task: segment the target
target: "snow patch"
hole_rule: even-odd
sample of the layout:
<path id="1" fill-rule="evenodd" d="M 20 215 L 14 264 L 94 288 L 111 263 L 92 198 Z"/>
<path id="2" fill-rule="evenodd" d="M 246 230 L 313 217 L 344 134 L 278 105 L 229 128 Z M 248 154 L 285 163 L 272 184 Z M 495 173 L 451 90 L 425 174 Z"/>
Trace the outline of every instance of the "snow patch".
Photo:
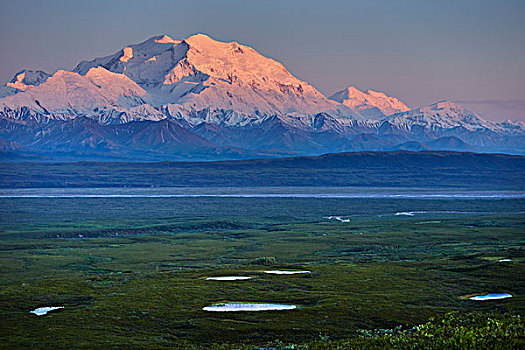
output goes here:
<path id="1" fill-rule="evenodd" d="M 125 47 L 123 50 L 123 56 L 119 58 L 121 62 L 128 62 L 132 57 L 133 59 L 133 49 L 130 47 Z"/>
<path id="2" fill-rule="evenodd" d="M 25 76 L 26 78 L 26 74 L 27 73 L 23 72 L 17 75 L 13 81 L 6 84 L 9 87 L 17 89 L 22 91 L 26 91 L 34 87 L 34 85 L 26 84 L 24 82 Z"/>

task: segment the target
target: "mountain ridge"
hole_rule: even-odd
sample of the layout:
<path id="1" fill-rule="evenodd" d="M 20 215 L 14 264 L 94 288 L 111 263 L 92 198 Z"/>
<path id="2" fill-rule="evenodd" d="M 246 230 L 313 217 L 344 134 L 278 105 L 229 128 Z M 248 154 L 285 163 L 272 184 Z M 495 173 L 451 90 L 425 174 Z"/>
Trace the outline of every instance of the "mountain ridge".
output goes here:
<path id="1" fill-rule="evenodd" d="M 105 152 L 105 157 L 135 156 L 137 160 L 148 160 L 151 152 L 164 159 L 179 159 L 181 154 L 191 158 L 184 141 L 204 139 L 200 152 L 204 159 L 222 159 L 246 156 L 318 155 L 324 153 L 357 150 L 388 150 L 414 147 L 424 149 L 438 147 L 487 152 L 525 153 L 525 124 L 517 122 L 490 122 L 454 103 L 446 101 L 411 109 L 399 99 L 373 90 L 362 91 L 350 86 L 327 98 L 307 82 L 292 76 L 282 63 L 259 54 L 255 49 L 235 42 L 221 42 L 203 34 L 197 34 L 178 41 L 166 35 L 155 36 L 140 43 L 126 46 L 110 55 L 80 62 L 72 71 L 59 70 L 52 74 L 41 71 L 22 70 L 8 83 L 0 88 L 0 140 L 19 143 L 24 151 L 43 152 L 54 158 L 53 151 L 59 149 L 72 155 Z M 134 143 L 126 132 L 112 133 L 112 125 L 123 125 L 132 129 L 143 128 L 152 132 L 163 130 L 169 134 L 163 147 L 157 146 L 151 137 L 151 145 Z M 65 126 L 79 118 L 88 118 L 98 123 L 96 136 L 92 125 L 84 132 Z M 165 125 L 186 130 L 172 134 L 165 129 Z M 433 142 L 446 137 L 448 142 Z M 168 119 L 176 124 L 163 124 Z M 152 122 L 162 124 L 152 127 Z"/>
<path id="2" fill-rule="evenodd" d="M 357 110 L 363 116 L 368 115 L 372 117 L 372 119 L 382 119 L 393 114 L 394 114 L 411 110 L 408 106 L 398 99 L 387 95 L 381 92 L 370 90 L 370 89 L 364 92 L 352 86 L 350 86 L 330 96 L 329 99 L 339 102 L 353 110 Z"/>

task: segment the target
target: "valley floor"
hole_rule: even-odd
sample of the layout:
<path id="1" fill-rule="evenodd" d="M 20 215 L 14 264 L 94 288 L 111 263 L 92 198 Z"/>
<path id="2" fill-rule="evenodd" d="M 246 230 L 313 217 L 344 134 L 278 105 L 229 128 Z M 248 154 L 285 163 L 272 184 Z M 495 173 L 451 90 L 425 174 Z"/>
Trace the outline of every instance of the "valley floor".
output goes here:
<path id="1" fill-rule="evenodd" d="M 104 198 L 0 198 L 0 347 L 9 348 L 31 347 L 64 349 L 77 348 L 241 348 L 245 346 L 284 347 L 293 344 L 309 344 L 310 349 L 342 349 L 354 347 L 385 348 L 397 343 L 399 348 L 421 347 L 417 341 L 431 334 L 437 335 L 428 347 L 441 348 L 436 339 L 446 339 L 451 348 L 461 347 L 462 342 L 479 341 L 477 348 L 518 348 L 524 339 L 522 315 L 525 305 L 524 261 L 524 198 L 429 199 L 399 198 L 232 198 L 210 197 L 172 198 Z M 297 305 L 295 310 L 255 312 L 206 312 L 201 308 L 223 302 L 261 302 Z M 490 301 L 472 301 L 469 296 L 492 293 L 511 293 L 512 298 Z M 37 307 L 64 306 L 41 317 L 28 313 Z M 219 276 L 249 276 L 251 280 L 231 281 L 212 281 L 205 278 Z M 271 275 L 264 270 L 308 270 L 312 272 L 293 275 Z M 433 317 L 438 320 L 417 329 Z"/>

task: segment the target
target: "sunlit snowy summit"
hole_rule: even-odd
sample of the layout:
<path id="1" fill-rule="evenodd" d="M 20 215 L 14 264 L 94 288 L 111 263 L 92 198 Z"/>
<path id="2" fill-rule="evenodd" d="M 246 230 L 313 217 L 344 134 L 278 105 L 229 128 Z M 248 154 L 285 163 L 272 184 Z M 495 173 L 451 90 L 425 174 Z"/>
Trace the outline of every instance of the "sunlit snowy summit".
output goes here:
<path id="1" fill-rule="evenodd" d="M 221 42 L 203 34 L 197 34 L 183 40 L 176 40 L 165 35 L 155 36 L 141 43 L 128 45 L 108 56 L 82 61 L 71 71 L 59 70 L 51 74 L 36 70 L 24 70 L 16 73 L 13 79 L 0 88 L 0 140 L 5 144 L 16 142 L 17 148 L 4 150 L 9 153 L 43 152 L 55 156 L 62 153 L 90 155 L 94 157 L 133 157 L 139 159 L 222 159 L 322 153 L 359 150 L 436 149 L 524 152 L 524 123 L 515 122 L 491 123 L 457 105 L 446 101 L 412 110 L 399 99 L 373 90 L 361 91 L 351 86 L 327 98 L 307 82 L 295 77 L 278 61 L 265 57 L 252 48 L 235 42 Z"/>

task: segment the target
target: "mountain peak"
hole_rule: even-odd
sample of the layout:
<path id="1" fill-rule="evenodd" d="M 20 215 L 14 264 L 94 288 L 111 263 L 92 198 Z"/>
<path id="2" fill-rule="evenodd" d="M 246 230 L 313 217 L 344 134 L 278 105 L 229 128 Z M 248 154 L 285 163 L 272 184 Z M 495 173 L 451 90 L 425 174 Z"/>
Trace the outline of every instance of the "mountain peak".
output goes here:
<path id="1" fill-rule="evenodd" d="M 381 92 L 370 90 L 364 92 L 353 86 L 350 86 L 345 89 L 338 92 L 329 97 L 330 99 L 343 104 L 366 118 L 381 119 L 385 117 L 396 113 L 408 111 L 410 108 L 397 98 L 389 96 Z"/>
<path id="2" fill-rule="evenodd" d="M 448 100 L 444 100 L 428 105 L 429 106 L 424 106 L 419 108 L 420 111 L 444 111 L 442 110 L 448 111 L 450 111 L 467 114 L 472 112 L 467 111 L 463 106 L 454 102 Z"/>
<path id="3" fill-rule="evenodd" d="M 145 50 L 150 49 L 153 47 L 162 47 L 166 48 L 180 43 L 182 40 L 176 40 L 167 35 L 163 34 L 161 35 L 154 36 L 148 39 L 136 44 L 131 44 L 127 46 L 134 48 L 138 50 Z"/>
<path id="4" fill-rule="evenodd" d="M 444 100 L 433 104 L 433 106 L 436 106 L 436 108 L 463 108 L 462 106 L 458 104 L 448 100 Z"/>
<path id="5" fill-rule="evenodd" d="M 405 129 L 416 125 L 429 129 L 433 129 L 437 128 L 448 129 L 459 127 L 469 130 L 494 130 L 495 124 L 485 120 L 476 114 L 467 110 L 457 103 L 445 100 L 427 106 L 423 106 L 413 110 L 393 115 L 389 117 L 388 122 Z"/>
<path id="6" fill-rule="evenodd" d="M 347 97 L 354 96 L 363 96 L 365 93 L 356 87 L 354 86 L 350 86 L 343 90 Z"/>
<path id="7" fill-rule="evenodd" d="M 190 36 L 184 41 L 210 41 L 219 42 L 208 35 L 203 33 L 197 33 L 195 34 Z"/>
<path id="8" fill-rule="evenodd" d="M 154 36 L 142 42 L 119 47 L 110 55 L 80 62 L 73 71 L 59 70 L 52 75 L 39 71 L 25 70 L 17 73 L 10 83 L 0 87 L 0 124 L 5 125 L 0 131 L 0 139 L 20 141 L 21 145 L 39 150 L 59 149 L 84 152 L 84 145 L 116 147 L 131 156 L 146 149 L 170 156 L 195 145 L 204 145 L 215 153 L 219 146 L 259 154 L 306 154 L 363 149 L 388 149 L 405 141 L 404 148 L 423 149 L 421 145 L 444 149 L 477 149 L 490 150 L 506 148 L 523 153 L 525 149 L 525 124 L 510 122 L 496 123 L 487 122 L 452 101 L 443 101 L 411 111 L 403 102 L 382 92 L 349 86 L 333 95 L 328 99 L 307 82 L 292 75 L 281 63 L 237 42 L 221 42 L 205 34 L 196 34 L 180 41 L 165 35 Z M 118 126 L 104 124 L 123 124 Z"/>
<path id="9" fill-rule="evenodd" d="M 260 121 L 269 116 L 294 114 L 302 117 L 298 124 L 311 125 L 309 117 L 322 112 L 332 112 L 336 115 L 352 119 L 362 119 L 344 106 L 329 100 L 308 83 L 293 76 L 280 62 L 264 56 L 253 49 L 235 42 L 221 42 L 199 32 L 180 42 L 166 35 L 154 36 L 140 43 L 128 45 L 110 55 L 80 62 L 72 72 L 58 71 L 45 91 L 41 89 L 23 98 L 8 100 L 19 108 L 24 102 L 33 107 L 37 99 L 51 113 L 67 113 L 68 108 L 98 118 L 98 107 L 109 107 L 107 100 L 117 109 L 144 104 L 146 99 L 151 108 L 165 108 L 169 115 L 177 115 L 188 120 L 193 125 L 209 119 L 218 124 L 239 125 Z M 88 103 L 61 90 L 63 86 L 74 86 L 83 84 L 83 94 L 93 96 L 89 102 L 94 108 L 88 108 Z M 51 88 L 62 92 L 62 97 L 52 98 Z M 0 97 L 14 93 L 9 90 Z M 45 99 L 36 95 L 46 93 Z M 132 94 L 120 87 L 126 87 Z M 70 89 L 72 93 L 78 90 Z M 220 115 L 220 120 L 215 117 Z"/>
<path id="10" fill-rule="evenodd" d="M 161 35 L 154 37 L 154 41 L 157 43 L 164 44 L 176 44 L 180 42 L 164 34 L 165 35 Z"/>
<path id="11" fill-rule="evenodd" d="M 382 98 L 386 98 L 388 97 L 385 93 L 368 89 L 366 92 L 366 94 L 373 96 L 381 97 Z"/>
<path id="12" fill-rule="evenodd" d="M 193 35 L 184 40 L 188 44 L 198 49 L 205 50 L 216 50 L 234 48 L 234 49 L 240 47 L 247 48 L 241 45 L 236 42 L 225 42 L 213 39 L 213 38 L 207 35 L 202 33 L 197 34 Z"/>
<path id="13" fill-rule="evenodd" d="M 50 75 L 50 74 L 40 70 L 23 70 L 17 73 L 16 73 L 12 80 L 6 86 L 22 91 L 26 91 L 40 84 L 46 80 Z"/>

